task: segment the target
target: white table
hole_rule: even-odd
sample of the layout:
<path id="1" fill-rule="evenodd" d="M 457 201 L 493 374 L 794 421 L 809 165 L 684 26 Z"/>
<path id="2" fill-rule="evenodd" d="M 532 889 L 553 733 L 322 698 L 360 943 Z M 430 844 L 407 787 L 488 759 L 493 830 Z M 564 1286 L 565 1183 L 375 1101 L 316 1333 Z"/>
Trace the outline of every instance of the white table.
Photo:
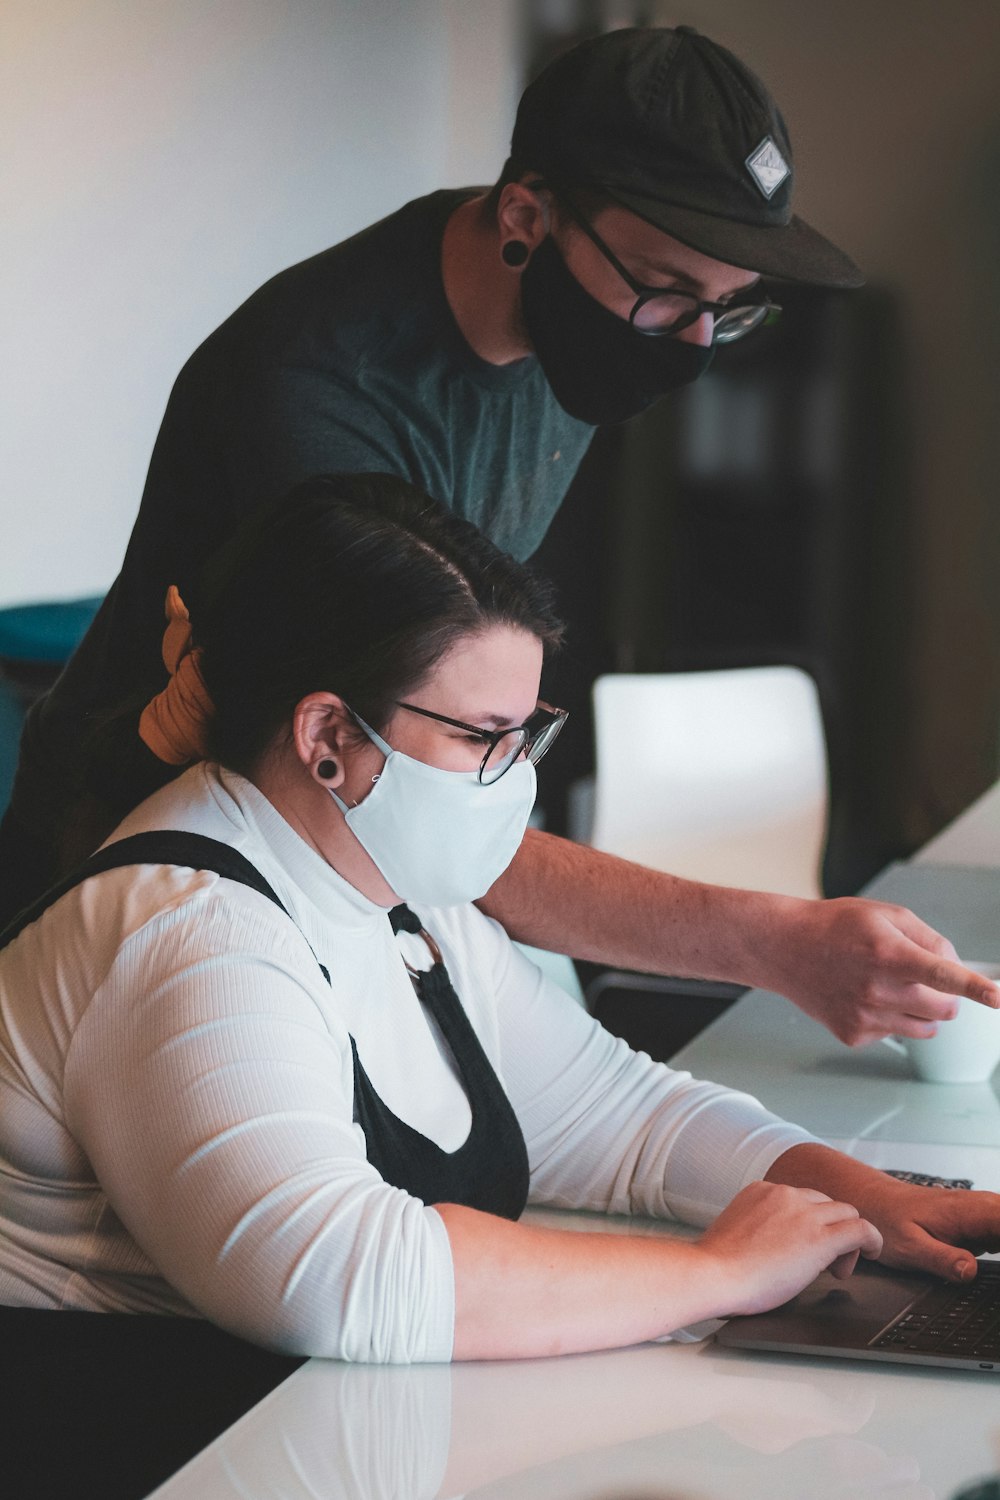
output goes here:
<path id="1" fill-rule="evenodd" d="M 483 1500 L 652 1500 L 945 1500 L 978 1478 L 1000 1470 L 1000 1383 L 988 1376 L 724 1350 L 709 1343 L 649 1345 L 611 1353 L 512 1363 L 377 1369 L 312 1360 L 156 1493 L 156 1500 L 422 1500 L 478 1495 Z M 679 1065 L 757 1093 L 765 1102 L 871 1163 L 966 1176 L 1000 1192 L 1000 1100 L 992 1083 L 971 1088 L 920 1084 L 908 1078 L 900 1056 L 880 1046 L 853 1053 L 777 996 L 753 991 L 678 1056 Z M 923 876 L 935 886 L 934 862 L 997 869 L 1000 891 L 1000 792 L 997 787 L 922 852 Z M 670 1233 L 667 1227 L 581 1215 L 533 1214 L 544 1222 L 624 1233 Z M 996 955 L 1000 959 L 1000 904 Z"/>
<path id="2" fill-rule="evenodd" d="M 926 844 L 914 857 L 917 863 L 954 864 L 1000 868 L 1000 782 L 996 782 L 948 826 Z"/>

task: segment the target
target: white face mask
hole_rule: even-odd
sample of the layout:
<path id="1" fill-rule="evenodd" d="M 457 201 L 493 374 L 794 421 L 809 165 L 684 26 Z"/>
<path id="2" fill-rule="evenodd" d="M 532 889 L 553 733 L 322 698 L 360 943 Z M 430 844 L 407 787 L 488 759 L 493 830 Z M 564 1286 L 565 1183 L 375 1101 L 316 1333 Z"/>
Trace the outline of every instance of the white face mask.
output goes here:
<path id="1" fill-rule="evenodd" d="M 516 762 L 497 782 L 483 786 L 476 771 L 460 772 L 437 768 L 394 749 L 360 719 L 360 726 L 386 757 L 385 766 L 369 794 L 360 804 L 350 808 L 328 787 L 331 796 L 344 815 L 348 826 L 400 900 L 442 907 L 466 903 L 482 896 L 510 864 L 524 836 L 536 794 L 535 767 L 526 760 Z"/>

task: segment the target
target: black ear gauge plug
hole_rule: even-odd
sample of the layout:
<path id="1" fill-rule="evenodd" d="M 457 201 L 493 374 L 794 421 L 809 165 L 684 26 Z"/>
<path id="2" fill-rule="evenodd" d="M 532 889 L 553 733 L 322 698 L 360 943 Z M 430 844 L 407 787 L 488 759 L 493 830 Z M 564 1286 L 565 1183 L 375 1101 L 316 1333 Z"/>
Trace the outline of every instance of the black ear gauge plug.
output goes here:
<path id="1" fill-rule="evenodd" d="M 517 240 L 511 240 L 504 243 L 501 249 L 501 258 L 508 267 L 519 268 L 523 266 L 527 260 L 529 255 L 528 247 L 524 242 Z"/>

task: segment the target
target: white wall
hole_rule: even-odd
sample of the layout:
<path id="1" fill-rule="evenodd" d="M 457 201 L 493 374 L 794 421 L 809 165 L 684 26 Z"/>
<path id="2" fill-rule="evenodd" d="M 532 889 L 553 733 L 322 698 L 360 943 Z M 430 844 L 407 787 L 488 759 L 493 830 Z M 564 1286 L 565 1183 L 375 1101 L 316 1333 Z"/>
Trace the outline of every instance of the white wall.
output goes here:
<path id="1" fill-rule="evenodd" d="M 147 461 L 171 384 L 181 364 L 208 332 L 273 272 L 327 246 L 420 193 L 451 183 L 491 180 L 504 157 L 518 87 L 514 0 L 5 0 L 0 10 L 0 257 L 3 268 L 0 314 L 0 604 L 103 591 L 116 574 L 141 493 Z"/>

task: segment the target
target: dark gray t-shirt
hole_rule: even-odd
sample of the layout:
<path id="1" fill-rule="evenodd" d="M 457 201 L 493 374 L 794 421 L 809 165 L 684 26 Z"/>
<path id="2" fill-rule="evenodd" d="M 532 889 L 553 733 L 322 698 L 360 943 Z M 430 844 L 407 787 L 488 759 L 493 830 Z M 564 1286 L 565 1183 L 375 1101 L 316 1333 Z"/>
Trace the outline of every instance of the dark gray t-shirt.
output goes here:
<path id="1" fill-rule="evenodd" d="M 165 593 L 172 582 L 190 599 L 202 564 L 250 510 L 316 472 L 387 471 L 405 478 L 477 525 L 501 547 L 524 560 L 540 543 L 591 440 L 593 429 L 561 410 L 533 356 L 501 368 L 481 361 L 467 345 L 447 305 L 440 268 L 442 234 L 449 214 L 475 190 L 442 191 L 415 201 L 349 240 L 279 274 L 255 293 L 197 349 L 175 382 L 153 453 L 142 503 L 119 577 L 89 633 L 54 689 L 29 715 L 11 807 L 23 825 L 48 841 L 58 841 L 82 792 L 88 790 L 120 811 L 155 785 L 154 767 L 127 768 L 105 750 L 86 751 L 87 732 L 115 707 L 132 698 L 145 701 L 165 685 L 160 649 Z"/>

